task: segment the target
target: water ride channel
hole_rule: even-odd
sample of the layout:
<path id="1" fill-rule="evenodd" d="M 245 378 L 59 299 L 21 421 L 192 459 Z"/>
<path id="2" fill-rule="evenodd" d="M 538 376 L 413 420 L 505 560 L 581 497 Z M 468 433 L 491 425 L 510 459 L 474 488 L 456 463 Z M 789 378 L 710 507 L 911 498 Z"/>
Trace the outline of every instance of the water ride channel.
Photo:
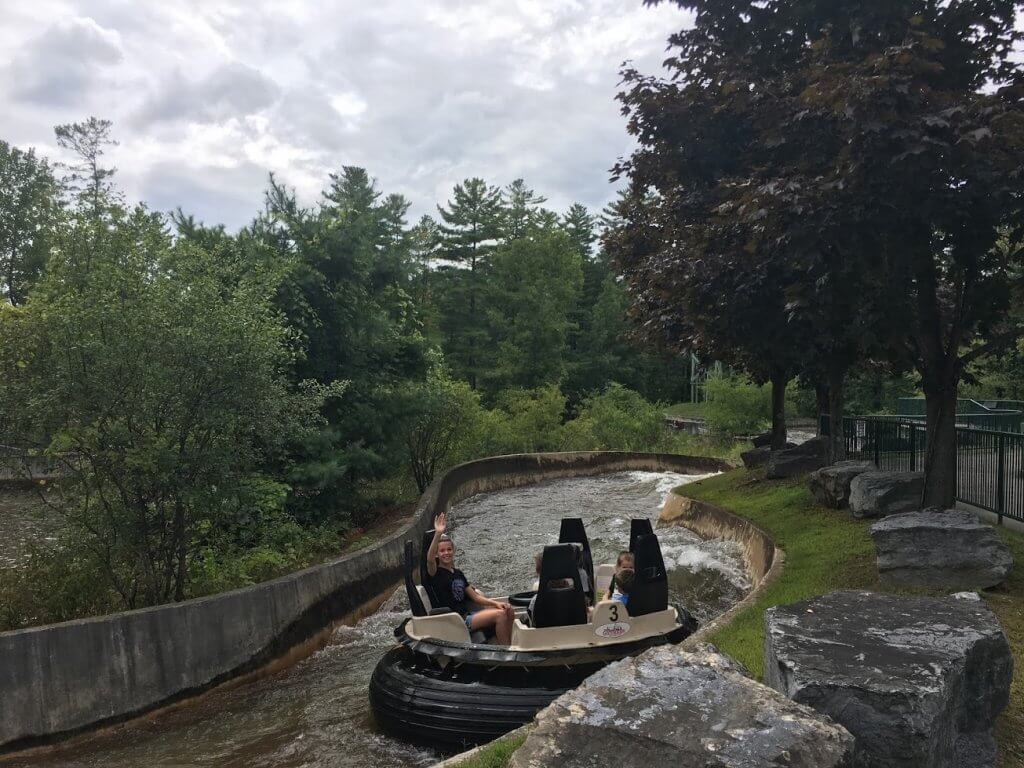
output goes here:
<path id="1" fill-rule="evenodd" d="M 246 685 L 215 690 L 198 699 L 34 755 L 9 758 L 4 764 L 16 768 L 64 766 L 68 768 L 138 766 L 299 767 L 379 768 L 383 766 L 427 766 L 439 759 L 440 753 L 387 735 L 372 715 L 368 693 L 371 674 L 382 657 L 397 645 L 394 631 L 410 613 L 404 588 L 378 610 L 354 625 L 337 627 L 324 648 L 294 666 Z M 448 516 L 459 568 L 487 595 L 502 595 L 530 590 L 535 580 L 533 555 L 558 541 L 560 517 L 579 517 L 585 526 L 594 563 L 614 563 L 617 552 L 628 547 L 631 518 L 656 519 L 671 489 L 700 477 L 672 472 L 627 471 L 592 476 L 555 479 L 521 487 L 477 494 L 451 505 Z M 724 611 L 744 596 L 749 587 L 741 546 L 721 539 L 703 539 L 683 528 L 669 527 L 656 531 L 668 578 L 669 604 L 685 606 L 701 624 Z"/>

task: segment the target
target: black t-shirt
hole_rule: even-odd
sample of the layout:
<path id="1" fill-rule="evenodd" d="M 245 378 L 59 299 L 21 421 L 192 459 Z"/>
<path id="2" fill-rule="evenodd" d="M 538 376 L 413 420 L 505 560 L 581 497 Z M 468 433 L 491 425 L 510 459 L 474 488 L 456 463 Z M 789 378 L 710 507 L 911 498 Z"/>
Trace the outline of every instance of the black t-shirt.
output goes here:
<path id="1" fill-rule="evenodd" d="M 431 584 L 439 602 L 439 606 L 446 606 L 463 616 L 467 614 L 471 602 L 466 593 L 469 584 L 468 580 L 461 570 L 457 569 L 450 571 L 438 565 L 434 576 L 430 577 Z"/>

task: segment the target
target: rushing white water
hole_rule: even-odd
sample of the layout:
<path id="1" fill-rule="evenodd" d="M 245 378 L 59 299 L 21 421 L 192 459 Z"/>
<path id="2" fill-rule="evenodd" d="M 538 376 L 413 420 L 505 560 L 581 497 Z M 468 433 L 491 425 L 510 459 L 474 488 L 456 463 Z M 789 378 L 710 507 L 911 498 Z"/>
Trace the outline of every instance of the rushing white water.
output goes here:
<path id="1" fill-rule="evenodd" d="M 180 708 L 74 744 L 60 752 L 12 762 L 11 766 L 64 766 L 68 768 L 189 768 L 193 767 L 242 768 L 382 768 L 431 765 L 438 756 L 391 739 L 375 730 L 366 696 L 369 678 L 378 659 L 394 642 L 392 632 L 403 616 L 400 597 L 353 627 L 339 627 L 325 648 L 292 668 L 252 684 L 213 693 Z M 627 546 L 630 517 L 656 517 L 670 489 L 696 478 L 672 473 L 631 472 L 552 481 L 522 488 L 474 496 L 453 507 L 448 516 L 457 551 L 457 564 L 476 585 L 492 596 L 527 589 L 534 578 L 533 553 L 556 540 L 561 516 L 583 517 L 597 562 L 613 562 L 617 552 Z M 741 596 L 747 585 L 739 546 L 721 541 L 704 541 L 680 528 L 659 529 L 673 600 L 685 604 L 701 621 L 722 611 Z"/>

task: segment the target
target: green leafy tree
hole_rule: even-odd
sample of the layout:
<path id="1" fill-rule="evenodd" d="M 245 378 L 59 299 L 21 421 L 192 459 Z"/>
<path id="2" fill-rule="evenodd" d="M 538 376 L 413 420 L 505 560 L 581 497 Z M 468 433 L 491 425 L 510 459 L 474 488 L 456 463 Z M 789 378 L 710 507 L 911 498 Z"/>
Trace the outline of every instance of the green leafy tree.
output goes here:
<path id="1" fill-rule="evenodd" d="M 420 493 L 426 490 L 439 471 L 450 465 L 465 445 L 466 436 L 474 433 L 482 411 L 477 394 L 465 382 L 453 380 L 444 373 L 442 367 L 436 366 L 423 382 L 409 382 L 401 387 L 399 394 L 403 401 L 402 413 L 396 424 L 405 448 L 409 468 Z"/>
<path id="2" fill-rule="evenodd" d="M 249 510 L 282 495 L 283 486 L 258 472 L 260 460 L 286 437 L 308 429 L 329 390 L 310 388 L 294 393 L 284 376 L 289 363 L 287 331 L 271 304 L 273 286 L 233 274 L 193 244 L 171 242 L 161 218 L 140 208 L 123 215 L 110 214 L 105 238 L 75 237 L 73 232 L 63 233 L 73 247 L 62 247 L 21 314 L 0 316 L 0 410 L 17 415 L 5 424 L 4 442 L 34 442 L 36 450 L 63 465 L 69 476 L 59 483 L 59 509 L 68 523 L 67 551 L 95 568 L 90 577 L 99 580 L 121 609 L 186 598 L 190 570 L 208 540 L 244 531 Z M 74 249 L 91 248 L 89 258 L 77 258 Z M 29 347 L 16 341 L 25 334 L 34 341 Z"/>
<path id="3" fill-rule="evenodd" d="M 38 158 L 33 150 L 23 151 L 0 140 L 0 219 L 0 283 L 7 300 L 15 306 L 24 302 L 32 285 L 38 280 L 45 266 L 59 213 L 58 192 L 57 184 L 45 159 Z"/>

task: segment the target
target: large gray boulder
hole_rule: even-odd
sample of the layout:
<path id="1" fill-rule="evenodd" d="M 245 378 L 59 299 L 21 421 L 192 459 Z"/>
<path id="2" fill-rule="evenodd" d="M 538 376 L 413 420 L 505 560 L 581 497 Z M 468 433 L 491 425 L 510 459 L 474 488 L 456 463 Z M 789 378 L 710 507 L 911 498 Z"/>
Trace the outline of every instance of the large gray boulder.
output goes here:
<path id="1" fill-rule="evenodd" d="M 766 464 L 771 452 L 767 446 L 760 446 L 740 453 L 740 457 L 743 463 L 745 468 L 750 469 L 758 468 Z"/>
<path id="2" fill-rule="evenodd" d="M 993 614 L 981 600 L 895 596 L 864 592 L 839 592 L 802 602 L 765 611 L 765 683 L 843 724 L 856 738 L 855 765 L 874 768 L 976 768 L 995 764 L 994 721 L 1008 701 L 1013 664 L 1007 639 Z"/>
<path id="3" fill-rule="evenodd" d="M 855 518 L 880 517 L 920 509 L 924 485 L 924 474 L 920 472 L 899 472 L 875 471 L 862 473 L 853 478 L 850 486 L 849 507 Z"/>
<path id="4" fill-rule="evenodd" d="M 511 768 L 593 768 L 598 765 L 619 768 L 652 768 L 656 766 L 700 766 L 704 768 L 754 768 L 785 765 L 791 768 L 826 768 L 849 765 L 854 741 L 847 731 L 820 715 L 745 676 L 735 664 L 709 646 L 688 654 L 671 647 L 661 647 L 613 664 L 591 676 L 581 687 L 564 695 L 537 716 L 536 727 L 512 757 Z"/>
<path id="5" fill-rule="evenodd" d="M 849 501 L 850 491 L 850 484 L 855 477 L 866 472 L 877 471 L 877 467 L 870 461 L 851 460 L 838 462 L 815 471 L 810 474 L 808 480 L 808 485 L 816 501 L 821 505 L 837 509 L 846 507 Z"/>
<path id="6" fill-rule="evenodd" d="M 760 446 L 741 453 L 740 457 L 744 465 L 748 469 L 758 468 L 767 464 L 772 452 L 769 446 Z M 796 444 L 786 442 L 785 449 L 795 448 Z"/>
<path id="7" fill-rule="evenodd" d="M 817 437 L 790 448 L 770 452 L 766 470 L 766 477 L 770 479 L 780 479 L 794 477 L 818 469 L 826 464 L 827 445 L 824 438 Z"/>
<path id="8" fill-rule="evenodd" d="M 882 584 L 889 586 L 922 586 L 955 589 L 988 588 L 1005 581 L 1014 560 L 1007 546 L 992 527 L 981 523 L 973 512 L 961 510 L 927 510 L 891 515 L 872 525 L 870 532 L 875 544 L 878 570 Z"/>

